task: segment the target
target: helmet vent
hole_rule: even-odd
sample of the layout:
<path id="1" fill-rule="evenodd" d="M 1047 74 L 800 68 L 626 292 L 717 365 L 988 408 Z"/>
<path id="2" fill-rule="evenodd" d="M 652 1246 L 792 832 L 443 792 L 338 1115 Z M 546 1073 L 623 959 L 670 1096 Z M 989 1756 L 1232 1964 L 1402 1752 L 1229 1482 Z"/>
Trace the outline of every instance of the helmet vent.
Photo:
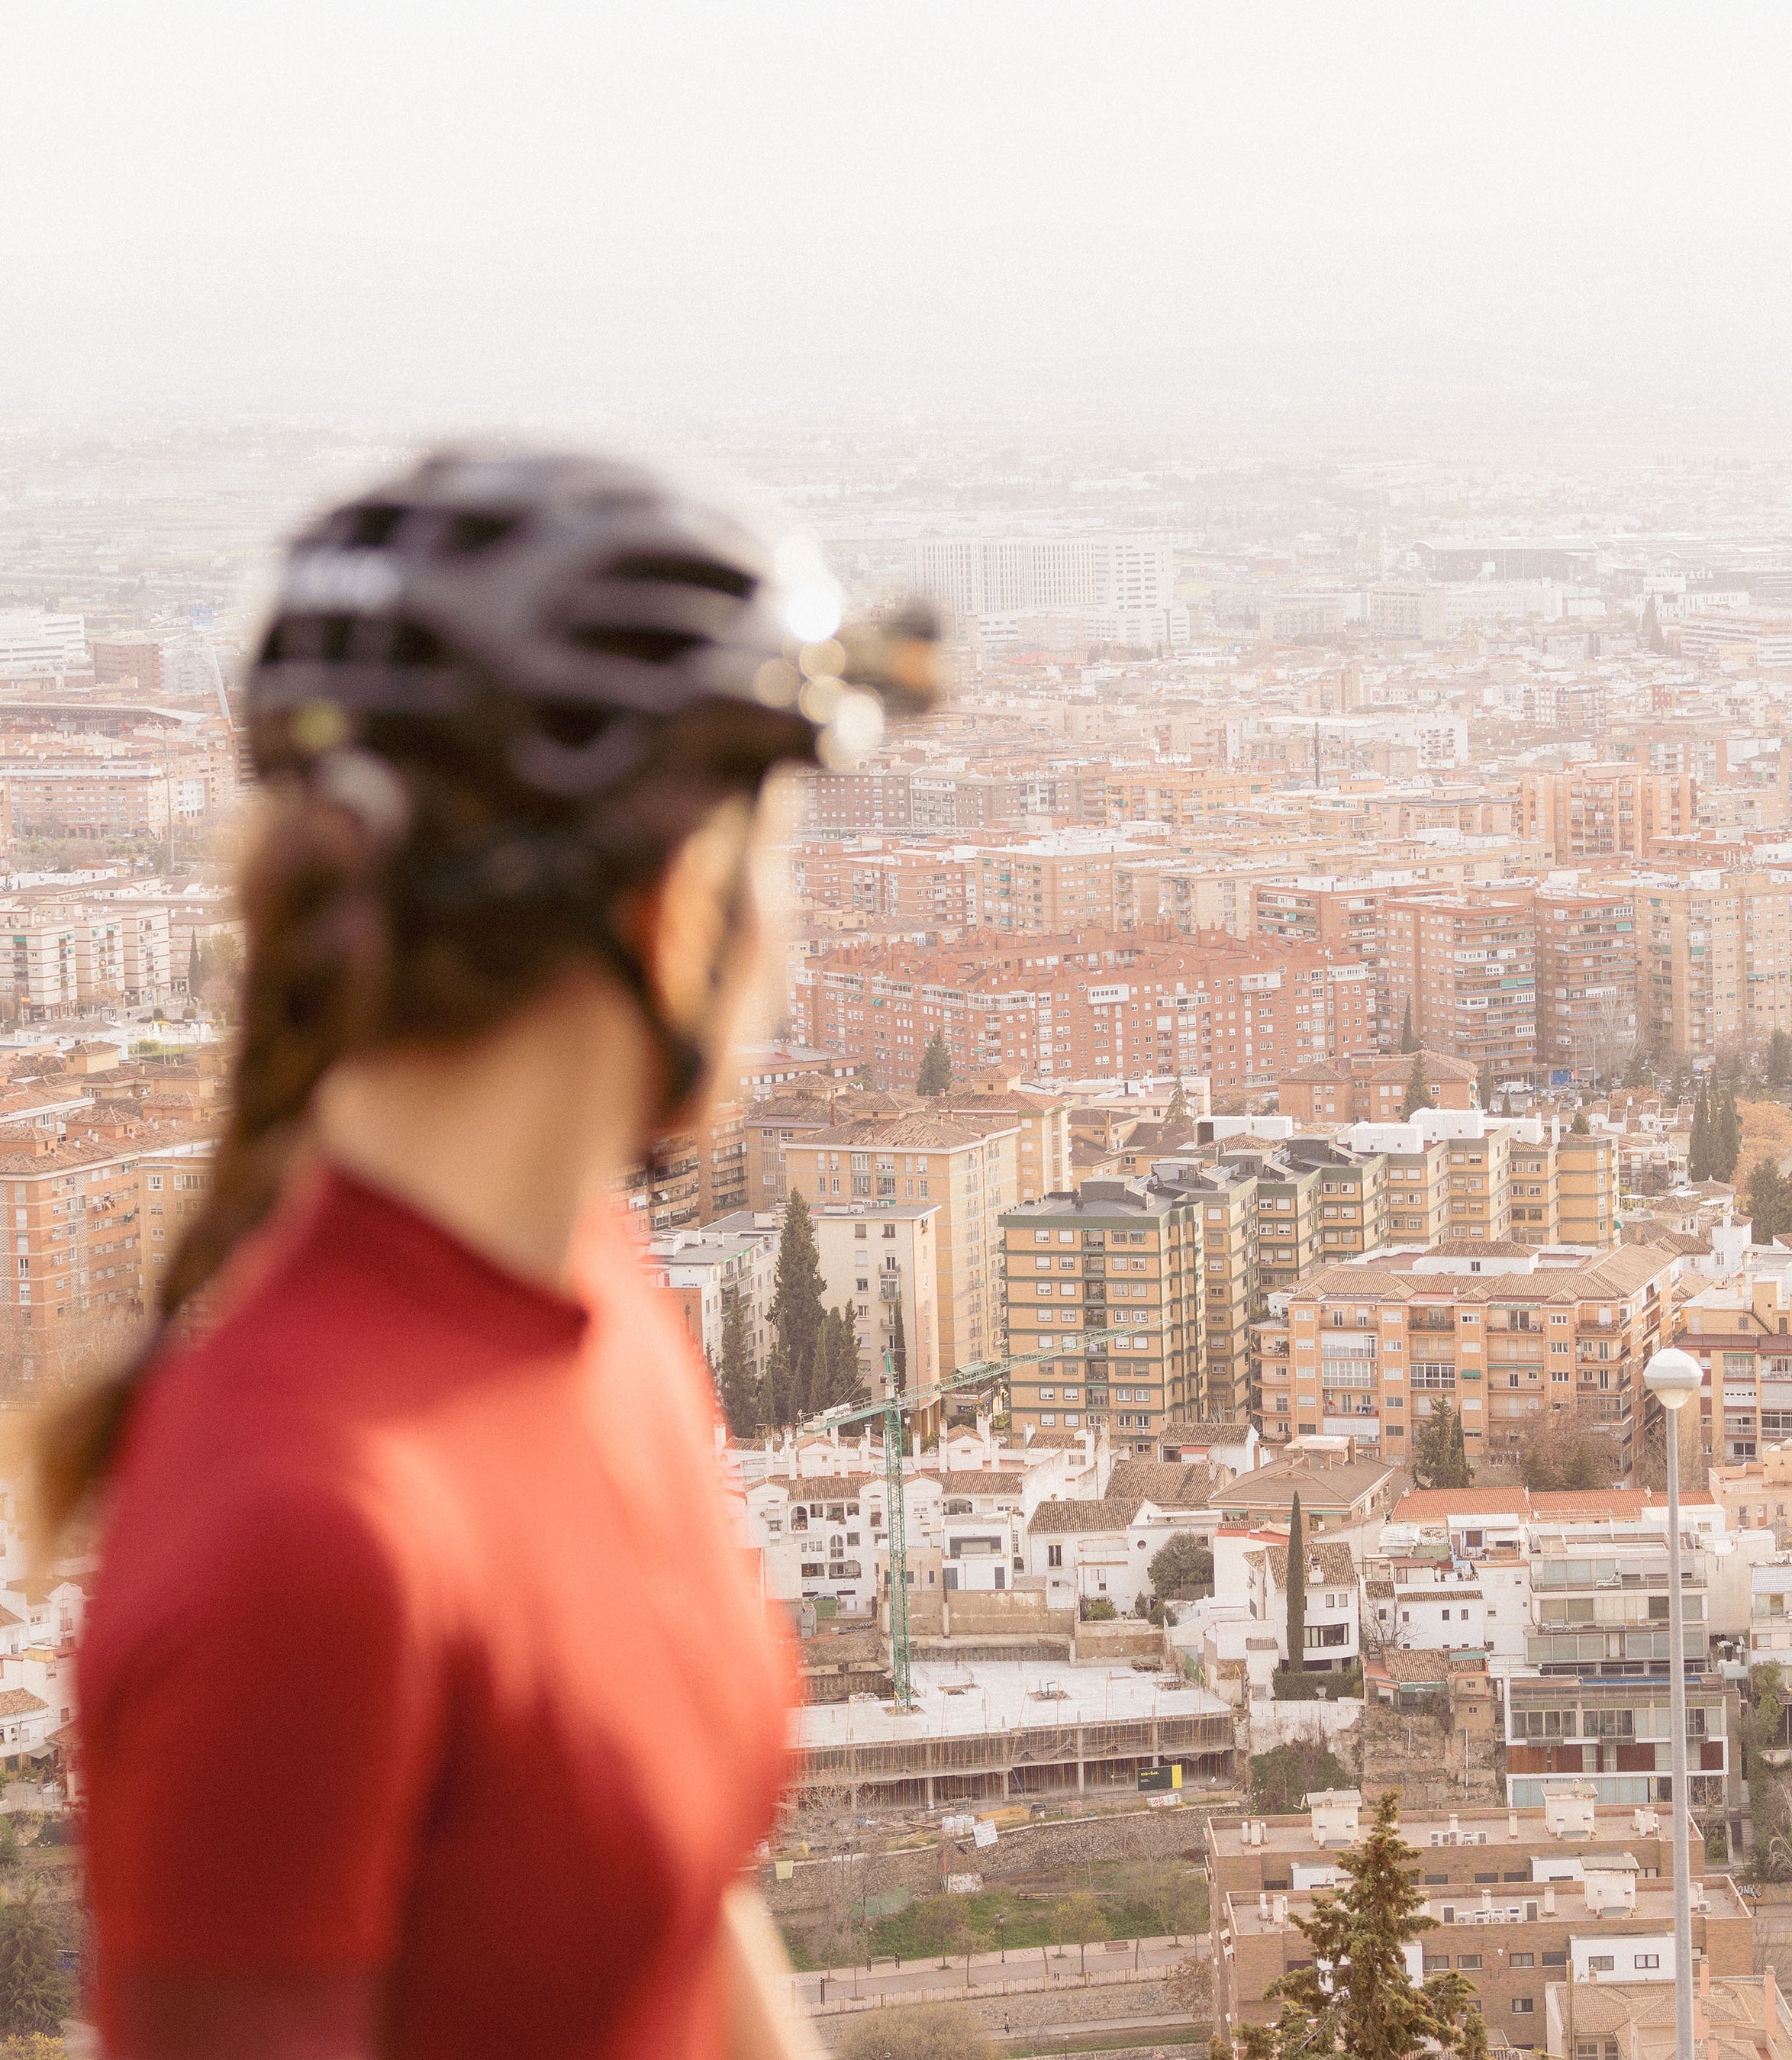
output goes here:
<path id="1" fill-rule="evenodd" d="M 390 542 L 409 510 L 401 505 L 369 503 L 345 509 L 330 525 L 329 541 L 340 548 L 381 549 Z"/>
<path id="2" fill-rule="evenodd" d="M 513 513 L 500 511 L 465 510 L 451 516 L 445 523 L 435 542 L 438 556 L 462 557 L 477 554 L 509 538 L 521 525 L 520 517 Z"/>
<path id="3" fill-rule="evenodd" d="M 740 568 L 710 560 L 669 554 L 638 553 L 620 557 L 603 569 L 611 577 L 696 588 L 744 601 L 750 599 L 757 589 L 758 581 Z"/>
<path id="4" fill-rule="evenodd" d="M 581 649 L 597 655 L 620 657 L 649 665 L 669 665 L 710 641 L 698 634 L 647 626 L 600 624 L 574 627 L 569 632 L 569 640 Z"/>

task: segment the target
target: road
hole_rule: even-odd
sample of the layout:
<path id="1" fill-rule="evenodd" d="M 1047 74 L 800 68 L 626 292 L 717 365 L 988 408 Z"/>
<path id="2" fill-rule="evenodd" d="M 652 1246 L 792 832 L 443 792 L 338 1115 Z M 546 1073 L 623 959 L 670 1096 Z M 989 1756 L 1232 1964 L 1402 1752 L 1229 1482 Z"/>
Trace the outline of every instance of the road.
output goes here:
<path id="1" fill-rule="evenodd" d="M 1085 1953 L 1077 1946 L 1020 1949 L 969 1956 L 968 1992 L 980 1996 L 1001 1995 L 1006 1983 L 1016 1992 L 1038 1992 L 1041 1986 L 1083 1987 L 1084 1961 L 1091 1986 L 1159 1974 L 1193 1953 L 1204 1956 L 1209 1948 L 1206 1937 L 1185 1934 L 1179 1939 L 1165 1938 L 1091 1944 Z M 827 2011 L 852 2002 L 900 2001 L 966 1994 L 967 1961 L 960 1955 L 943 1965 L 937 1956 L 900 1964 L 881 1960 L 869 1967 L 844 1968 L 792 1976 L 794 1993 L 801 2006 L 812 2012 Z"/>

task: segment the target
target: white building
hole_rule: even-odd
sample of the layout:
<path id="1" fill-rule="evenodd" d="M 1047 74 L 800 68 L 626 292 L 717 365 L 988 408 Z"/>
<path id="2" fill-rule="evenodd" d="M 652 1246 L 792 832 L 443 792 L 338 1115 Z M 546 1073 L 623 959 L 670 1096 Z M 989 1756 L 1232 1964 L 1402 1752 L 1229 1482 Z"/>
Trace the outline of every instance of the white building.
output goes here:
<path id="1" fill-rule="evenodd" d="M 881 1396 L 886 1352 L 904 1387 L 930 1387 L 940 1379 L 939 1254 L 940 1209 L 939 1204 L 820 1202 L 812 1207 L 812 1220 L 827 1307 L 847 1307 L 853 1314 L 861 1380 L 871 1396 Z"/>
<path id="2" fill-rule="evenodd" d="M 0 611 L 0 677 L 14 678 L 52 675 L 85 665 L 86 657 L 84 621 L 82 616 L 30 609 Z"/>

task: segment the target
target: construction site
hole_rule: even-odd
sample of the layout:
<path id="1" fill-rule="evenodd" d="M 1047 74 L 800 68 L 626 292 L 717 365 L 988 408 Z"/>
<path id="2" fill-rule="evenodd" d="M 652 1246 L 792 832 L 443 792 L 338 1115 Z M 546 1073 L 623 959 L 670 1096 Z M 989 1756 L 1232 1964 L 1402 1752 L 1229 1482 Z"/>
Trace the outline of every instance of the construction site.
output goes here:
<path id="1" fill-rule="evenodd" d="M 912 1669 L 912 1708 L 868 1695 L 801 1710 L 796 1719 L 800 1788 L 806 1795 L 831 1792 L 856 1807 L 937 1808 L 1136 1788 L 1142 1770 L 1179 1767 L 1185 1787 L 1229 1784 L 1235 1776 L 1235 1713 L 1217 1697 L 1172 1675 L 1129 1667 L 1068 1666 L 1004 1661 L 940 1665 L 918 1661 Z"/>

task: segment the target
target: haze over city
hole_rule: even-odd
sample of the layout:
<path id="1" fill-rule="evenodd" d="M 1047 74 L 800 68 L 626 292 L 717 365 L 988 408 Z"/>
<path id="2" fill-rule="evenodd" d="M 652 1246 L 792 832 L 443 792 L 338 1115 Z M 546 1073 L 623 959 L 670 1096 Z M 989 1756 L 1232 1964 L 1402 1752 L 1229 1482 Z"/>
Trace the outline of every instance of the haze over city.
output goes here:
<path id="1" fill-rule="evenodd" d="M 1092 2050 L 1132 2035 L 1169 2053 L 1267 2028 L 1316 1949 L 1303 1929 L 1393 1792 L 1439 1923 L 1399 1960 L 1517 2051 L 1667 2060 L 1676 1969 L 1697 1962 L 1712 2054 L 1792 2060 L 1787 2004 L 1792 1755 L 1792 15 L 1778 6 L 1071 5 L 1069 0 L 660 5 L 74 0 L 0 13 L 0 1433 L 141 1349 L 190 1231 L 215 1208 L 252 942 L 233 885 L 257 784 L 248 693 L 281 549 L 309 519 L 445 444 L 620 449 L 740 491 L 825 554 L 843 623 L 797 633 L 740 697 L 813 721 L 825 769 L 788 773 L 764 1020 L 605 1197 L 706 1398 L 753 1590 L 800 1651 L 805 1691 L 785 1798 L 744 1870 L 800 1971 L 770 1976 L 842 2060 Z M 22 1460 L 0 1441 L 0 2036 L 58 2031 L 92 1974 L 75 1653 L 100 1563 L 84 1517 L 46 1572 L 30 1555 Z M 900 677 L 893 653 L 942 677 L 940 705 L 836 751 L 837 709 Z M 1645 1371 L 1677 1347 L 1694 1400 L 1673 1418 Z M 712 599 L 757 577 L 702 566 Z"/>

